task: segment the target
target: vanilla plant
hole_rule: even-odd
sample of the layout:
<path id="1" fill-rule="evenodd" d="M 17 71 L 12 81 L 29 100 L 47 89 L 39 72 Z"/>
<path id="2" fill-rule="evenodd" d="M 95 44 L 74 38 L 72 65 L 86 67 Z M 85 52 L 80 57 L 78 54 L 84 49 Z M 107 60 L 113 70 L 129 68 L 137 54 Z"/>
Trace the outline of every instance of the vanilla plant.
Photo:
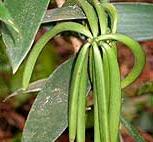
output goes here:
<path id="1" fill-rule="evenodd" d="M 140 74 L 144 66 L 145 62 L 145 57 L 144 52 L 142 48 L 139 43 L 130 37 L 117 32 L 118 14 L 116 8 L 110 3 L 105 0 L 97 1 L 99 0 L 92 0 L 90 3 L 86 0 L 78 0 L 77 3 L 82 9 L 87 17 L 86 21 L 82 23 L 74 22 L 62 22 L 58 24 L 53 28 L 44 34 L 41 39 L 37 42 L 29 56 L 25 69 L 23 79 L 23 87 L 26 89 L 29 83 L 34 66 L 38 57 L 46 43 L 52 38 L 61 33 L 67 31 L 75 32 L 80 34 L 85 37 L 84 43 L 80 49 L 75 57 L 74 66 L 71 79 L 69 93 L 69 110 L 68 114 L 69 134 L 69 141 L 72 142 L 76 141 L 79 142 L 85 142 L 85 132 L 86 128 L 85 125 L 86 119 L 85 121 L 86 107 L 87 107 L 86 102 L 87 92 L 88 78 L 90 81 L 91 89 L 93 93 L 94 105 L 94 142 L 117 142 L 118 140 L 120 120 L 121 106 L 121 89 L 125 88 L 135 80 Z M 133 54 L 135 58 L 135 63 L 133 68 L 129 74 L 122 80 L 121 80 L 118 61 L 117 58 L 117 44 L 118 42 L 122 43 L 130 49 Z"/>

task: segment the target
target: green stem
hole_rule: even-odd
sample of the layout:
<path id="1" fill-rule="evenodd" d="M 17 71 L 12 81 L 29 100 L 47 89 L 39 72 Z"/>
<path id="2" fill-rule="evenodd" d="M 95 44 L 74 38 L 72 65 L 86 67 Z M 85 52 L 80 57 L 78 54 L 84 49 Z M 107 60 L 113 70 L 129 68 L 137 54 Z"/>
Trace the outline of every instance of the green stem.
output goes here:
<path id="1" fill-rule="evenodd" d="M 103 41 L 111 39 L 109 40 L 115 40 L 119 41 L 123 43 L 129 48 L 130 48 L 130 49 L 134 55 L 135 59 L 135 63 L 133 68 L 131 72 L 126 76 L 124 80 L 121 81 L 121 88 L 125 88 L 126 87 L 134 81 L 135 81 L 138 76 L 139 76 L 143 69 L 145 62 L 145 55 L 143 50 L 140 44 L 131 38 L 127 36 L 121 34 L 115 33 L 117 34 L 113 34 L 105 35 L 97 37 L 96 41 Z"/>
<path id="2" fill-rule="evenodd" d="M 92 36 L 89 30 L 87 29 L 82 25 L 77 23 L 71 22 L 65 22 L 57 25 L 53 28 L 44 34 L 40 39 L 35 45 L 32 50 L 27 61 L 24 72 L 23 76 L 23 80 L 22 84 L 24 89 L 26 89 L 27 88 L 30 81 L 31 76 L 33 71 L 34 66 L 37 60 L 37 59 L 41 52 L 44 47 L 49 40 L 58 34 L 65 31 L 71 31 L 80 33 L 86 36 L 87 37 L 92 38 Z"/>

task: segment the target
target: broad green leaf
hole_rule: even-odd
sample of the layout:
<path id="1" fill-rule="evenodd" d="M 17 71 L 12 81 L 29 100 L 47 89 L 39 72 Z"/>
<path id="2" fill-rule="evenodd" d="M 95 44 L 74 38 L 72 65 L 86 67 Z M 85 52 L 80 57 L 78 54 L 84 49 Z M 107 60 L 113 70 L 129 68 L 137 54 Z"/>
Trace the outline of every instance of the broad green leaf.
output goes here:
<path id="1" fill-rule="evenodd" d="M 13 73 L 15 73 L 22 62 L 26 56 L 31 47 L 34 40 L 34 38 L 37 32 L 45 13 L 49 2 L 51 0 L 5 0 L 4 3 L 6 7 L 9 11 L 16 24 L 18 25 L 22 36 L 22 40 L 20 40 L 18 36 L 15 34 L 9 34 L 11 33 L 7 30 L 10 28 L 6 27 L 3 27 L 3 38 L 6 45 L 6 50 L 13 69 Z"/>
<path id="2" fill-rule="evenodd" d="M 119 19 L 118 32 L 129 35 L 137 40 L 141 41 L 144 40 L 148 40 L 153 39 L 153 4 L 139 3 L 114 3 L 115 7 L 116 6 L 119 13 Z M 80 8 L 72 3 L 73 4 L 69 3 L 70 6 L 54 9 L 48 11 L 44 19 L 43 23 L 49 22 L 66 20 L 79 19 L 86 19 L 85 15 L 84 14 Z"/>
<path id="3" fill-rule="evenodd" d="M 116 4 L 117 9 L 118 9 L 120 21 L 119 22 L 118 32 L 120 32 L 128 35 L 140 41 L 144 40 L 148 40 L 153 39 L 153 4 L 139 3 L 134 3 L 136 4 L 129 3 L 125 4 L 121 3 L 123 4 Z"/>
<path id="4" fill-rule="evenodd" d="M 72 64 L 73 60 L 70 60 L 65 63 L 57 68 L 54 72 L 49 78 L 47 82 L 42 90 L 38 95 L 32 107 L 25 125 L 22 142 L 52 142 L 56 140 L 62 133 L 66 128 L 67 126 L 67 111 L 68 91 L 70 78 L 71 74 Z"/>
<path id="5" fill-rule="evenodd" d="M 54 142 L 62 133 L 67 127 L 67 123 L 68 105 L 68 95 L 69 85 L 71 74 L 72 64 L 74 60 L 72 58 L 67 61 L 58 67 L 51 76 L 50 76 L 45 85 L 41 91 L 38 95 L 32 107 L 27 120 L 24 128 L 22 142 Z M 89 89 L 91 87 L 88 87 L 88 91 Z"/>
<path id="6" fill-rule="evenodd" d="M 0 21 L 1 21 L 13 28 L 19 35 L 19 30 L 17 26 L 14 22 L 13 19 L 10 14 L 8 10 L 5 6 L 4 3 L 3 4 L 0 0 Z"/>

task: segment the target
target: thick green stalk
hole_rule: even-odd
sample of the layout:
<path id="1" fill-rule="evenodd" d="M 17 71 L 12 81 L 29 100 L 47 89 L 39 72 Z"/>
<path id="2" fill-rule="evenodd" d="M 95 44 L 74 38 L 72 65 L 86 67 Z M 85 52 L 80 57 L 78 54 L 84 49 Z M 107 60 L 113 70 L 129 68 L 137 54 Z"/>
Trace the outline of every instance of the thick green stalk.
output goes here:
<path id="1" fill-rule="evenodd" d="M 105 89 L 104 72 L 102 59 L 100 51 L 96 43 L 94 41 L 93 45 L 94 65 L 94 71 L 95 85 L 93 89 L 94 91 L 96 88 L 96 94 L 97 98 L 98 108 L 99 121 L 100 129 L 101 141 L 104 142 L 109 142 L 109 135 L 108 118 L 108 113 L 107 102 L 107 98 L 105 90 Z"/>
<path id="2" fill-rule="evenodd" d="M 86 55 L 87 57 L 88 49 L 90 45 L 89 43 L 86 43 L 81 49 L 76 60 L 76 61 L 73 72 L 72 76 L 70 89 L 69 94 L 69 138 L 70 142 L 74 142 L 76 136 L 77 126 L 77 119 L 78 107 L 77 103 L 78 104 L 79 87 L 81 75 L 83 64 L 84 66 Z"/>
<path id="3" fill-rule="evenodd" d="M 89 25 L 91 29 L 92 33 L 94 37 L 97 37 L 98 33 L 99 33 L 98 22 L 97 16 L 95 11 L 92 5 L 86 0 L 78 0 L 78 1 L 82 8 L 85 13 L 86 16 L 89 23 Z"/>
<path id="4" fill-rule="evenodd" d="M 35 64 L 37 60 L 37 59 L 41 52 L 44 47 L 49 40 L 58 34 L 65 31 L 71 31 L 80 33 L 86 36 L 87 37 L 92 38 L 92 36 L 89 30 L 87 29 L 82 25 L 77 23 L 71 22 L 63 22 L 65 23 L 61 23 L 57 25 L 53 28 L 44 34 L 40 39 L 35 45 L 32 50 L 28 58 L 25 68 L 23 76 L 23 80 L 22 85 L 23 83 L 23 87 L 25 90 L 28 86 L 33 70 Z"/>
<path id="5" fill-rule="evenodd" d="M 120 118 L 121 104 L 121 86 L 120 73 L 118 64 L 116 54 L 115 56 L 114 51 L 111 47 L 110 48 L 108 44 L 104 43 L 103 42 L 103 47 L 104 47 L 106 51 L 106 55 L 108 59 L 109 63 L 110 75 L 110 89 L 109 110 L 109 129 L 111 142 L 117 142 L 119 129 Z"/>
<path id="6" fill-rule="evenodd" d="M 88 54 L 86 54 L 86 57 L 84 63 L 82 67 L 81 75 L 80 77 L 79 90 L 78 105 L 76 107 L 78 106 L 77 124 L 77 142 L 85 142 L 85 127 L 86 119 L 85 121 L 86 117 L 86 100 L 87 90 L 88 74 L 87 67 L 88 69 Z"/>
<path id="7" fill-rule="evenodd" d="M 95 40 L 99 41 L 106 40 L 110 39 L 119 41 L 123 43 L 131 50 L 134 55 L 135 59 L 135 63 L 133 68 L 131 72 L 126 76 L 124 80 L 121 81 L 121 88 L 125 88 L 126 87 L 134 81 L 135 81 L 138 76 L 139 76 L 143 69 L 145 62 L 145 55 L 143 50 L 140 44 L 131 38 L 127 36 L 117 33 L 116 34 L 112 34 L 100 36 Z"/>

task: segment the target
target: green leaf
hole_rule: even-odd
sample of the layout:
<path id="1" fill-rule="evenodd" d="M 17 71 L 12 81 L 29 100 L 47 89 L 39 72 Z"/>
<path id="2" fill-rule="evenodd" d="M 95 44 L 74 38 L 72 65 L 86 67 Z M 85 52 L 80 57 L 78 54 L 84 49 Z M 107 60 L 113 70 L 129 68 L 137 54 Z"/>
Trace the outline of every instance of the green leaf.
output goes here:
<path id="1" fill-rule="evenodd" d="M 139 3 L 131 4 L 133 3 L 129 3 L 125 4 L 124 3 L 120 4 L 116 4 L 117 9 L 118 9 L 120 21 L 119 22 L 118 32 L 120 32 L 128 35 L 140 41 L 145 40 L 153 39 L 153 4 Z"/>
<path id="2" fill-rule="evenodd" d="M 56 140 L 58 136 L 60 136 L 67 126 L 67 119 L 68 91 L 71 72 L 73 59 L 71 59 L 57 68 L 54 72 L 49 78 L 45 86 L 42 90 L 38 95 L 29 114 L 28 118 L 26 122 L 23 134 L 23 138 L 22 141 L 25 142 L 45 142 L 54 141 Z"/>
<path id="3" fill-rule="evenodd" d="M 19 32 L 19 30 L 15 23 L 14 23 L 13 19 L 10 14 L 8 10 L 5 6 L 4 3 L 0 2 L 0 21 L 2 21 L 6 24 L 13 28 L 18 34 Z"/>
<path id="4" fill-rule="evenodd" d="M 67 127 L 68 123 L 67 124 L 68 104 L 68 93 L 69 85 L 71 74 L 72 64 L 74 60 L 72 58 L 67 61 L 59 66 L 49 78 L 41 91 L 38 95 L 34 103 L 30 112 L 24 128 L 22 142 L 44 142 L 55 141 L 62 133 Z M 88 90 L 89 92 L 89 88 L 88 86 Z"/>
<path id="5" fill-rule="evenodd" d="M 139 3 L 114 3 L 115 7 L 116 6 L 119 13 L 119 19 L 118 32 L 126 34 L 140 41 L 144 40 L 148 40 L 153 39 L 153 16 L 152 18 L 153 12 L 153 4 Z M 82 10 L 75 5 L 70 3 L 69 6 L 55 9 L 49 10 L 46 15 L 44 19 L 43 23 L 49 22 L 66 20 L 79 19 L 87 19 L 82 11 Z"/>
<path id="6" fill-rule="evenodd" d="M 4 73 L 8 72 L 6 73 L 10 72 L 11 67 L 10 67 L 9 63 L 5 50 L 5 46 L 2 40 L 2 37 L 0 37 L 0 72 L 6 72 Z"/>
<path id="7" fill-rule="evenodd" d="M 66 20 L 81 19 L 86 19 L 85 15 L 79 6 L 75 5 L 76 6 L 68 6 L 60 8 L 56 8 L 49 10 L 47 10 L 46 14 L 42 22 L 45 23 L 59 21 Z"/>
<path id="8" fill-rule="evenodd" d="M 8 32 L 9 27 L 3 27 L 3 38 L 7 48 L 6 50 L 13 69 L 13 73 L 15 73 L 22 62 L 26 56 L 31 47 L 34 40 L 36 34 L 43 18 L 45 14 L 48 4 L 50 0 L 5 0 L 4 4 L 8 9 L 11 14 L 11 15 L 15 22 L 19 27 L 22 36 L 22 40 L 20 40 L 18 36 L 15 34 L 10 34 L 9 30 Z"/>
<path id="9" fill-rule="evenodd" d="M 16 96 L 25 94 L 34 92 L 38 92 L 41 91 L 47 80 L 48 79 L 40 79 L 42 80 L 38 80 L 29 84 L 28 88 L 25 90 L 22 88 L 19 89 L 14 92 L 7 97 L 5 98 L 3 102 L 4 102 L 11 98 Z"/>

